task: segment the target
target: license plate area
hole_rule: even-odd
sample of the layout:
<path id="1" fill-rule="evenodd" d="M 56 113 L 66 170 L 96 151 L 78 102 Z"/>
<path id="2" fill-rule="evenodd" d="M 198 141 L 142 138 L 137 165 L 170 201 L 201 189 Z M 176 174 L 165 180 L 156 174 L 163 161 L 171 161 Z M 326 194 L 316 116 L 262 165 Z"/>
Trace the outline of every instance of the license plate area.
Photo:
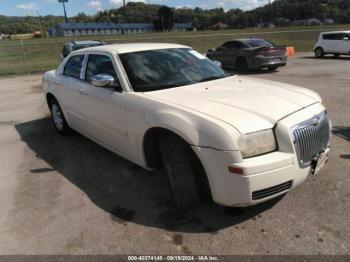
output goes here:
<path id="1" fill-rule="evenodd" d="M 317 175 L 319 172 L 324 166 L 328 161 L 329 154 L 330 150 L 331 149 L 327 148 L 320 153 L 314 157 L 311 163 L 311 174 L 313 175 Z"/>

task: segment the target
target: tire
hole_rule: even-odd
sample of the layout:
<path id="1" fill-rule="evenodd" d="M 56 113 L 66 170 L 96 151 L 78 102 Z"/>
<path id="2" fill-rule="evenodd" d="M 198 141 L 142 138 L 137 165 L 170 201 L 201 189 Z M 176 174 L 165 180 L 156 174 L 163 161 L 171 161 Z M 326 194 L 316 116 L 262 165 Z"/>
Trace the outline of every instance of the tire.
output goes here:
<path id="1" fill-rule="evenodd" d="M 176 208 L 182 211 L 188 211 L 189 209 L 197 206 L 199 202 L 199 197 L 193 168 L 191 164 L 191 159 L 190 154 L 192 153 L 188 144 L 180 138 L 174 135 L 167 134 L 161 135 L 158 141 L 164 170 L 168 177 L 169 185 L 170 189 Z"/>
<path id="2" fill-rule="evenodd" d="M 315 52 L 315 57 L 318 58 L 322 58 L 324 56 L 324 52 L 322 48 L 321 47 L 317 47 L 314 52 Z"/>
<path id="3" fill-rule="evenodd" d="M 239 57 L 236 62 L 236 71 L 240 73 L 246 73 L 248 70 L 248 65 L 247 60 L 243 57 Z"/>
<path id="4" fill-rule="evenodd" d="M 51 116 L 52 122 L 56 130 L 62 135 L 67 135 L 72 132 L 68 124 L 60 107 L 56 99 L 52 98 L 50 101 L 49 105 L 50 105 Z"/>

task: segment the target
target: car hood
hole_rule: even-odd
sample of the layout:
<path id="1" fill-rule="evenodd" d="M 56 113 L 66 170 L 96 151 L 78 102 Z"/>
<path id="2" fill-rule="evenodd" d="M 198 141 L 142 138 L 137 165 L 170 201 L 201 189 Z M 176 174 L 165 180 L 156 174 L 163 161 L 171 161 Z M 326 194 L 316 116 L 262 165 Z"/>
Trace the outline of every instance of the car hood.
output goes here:
<path id="1" fill-rule="evenodd" d="M 313 91 L 303 88 L 287 84 L 261 79 L 255 79 L 247 77 L 235 76 L 217 80 L 169 89 L 150 92 L 145 93 L 146 95 L 156 99 L 205 114 L 225 122 L 233 126 L 241 133 L 248 133 L 271 128 L 275 125 L 277 121 L 285 117 L 310 105 L 321 101 L 320 97 Z"/>

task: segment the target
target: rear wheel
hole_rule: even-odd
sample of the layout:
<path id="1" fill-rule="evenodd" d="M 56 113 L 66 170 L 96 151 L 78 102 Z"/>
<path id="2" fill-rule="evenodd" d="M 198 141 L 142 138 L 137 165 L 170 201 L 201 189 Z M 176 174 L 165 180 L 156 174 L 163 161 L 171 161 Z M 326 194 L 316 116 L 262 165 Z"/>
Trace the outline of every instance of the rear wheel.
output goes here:
<path id="1" fill-rule="evenodd" d="M 315 57 L 318 58 L 322 58 L 324 56 L 324 52 L 322 48 L 320 47 L 319 47 L 315 49 Z"/>
<path id="2" fill-rule="evenodd" d="M 66 121 L 62 111 L 56 99 L 52 98 L 50 101 L 50 112 L 51 110 L 52 121 L 56 129 L 60 134 L 65 135 L 69 134 L 71 130 L 69 127 L 67 122 Z"/>
<path id="3" fill-rule="evenodd" d="M 199 199 L 194 170 L 191 164 L 191 150 L 188 144 L 180 138 L 174 135 L 168 134 L 160 135 L 159 142 L 159 146 L 164 170 L 168 177 L 169 185 L 173 198 L 175 204 L 177 208 L 183 211 L 186 211 L 195 206 L 198 205 Z"/>
<path id="4" fill-rule="evenodd" d="M 239 57 L 236 62 L 236 68 L 237 72 L 242 73 L 244 73 L 248 71 L 248 65 L 247 60 L 243 57 Z"/>

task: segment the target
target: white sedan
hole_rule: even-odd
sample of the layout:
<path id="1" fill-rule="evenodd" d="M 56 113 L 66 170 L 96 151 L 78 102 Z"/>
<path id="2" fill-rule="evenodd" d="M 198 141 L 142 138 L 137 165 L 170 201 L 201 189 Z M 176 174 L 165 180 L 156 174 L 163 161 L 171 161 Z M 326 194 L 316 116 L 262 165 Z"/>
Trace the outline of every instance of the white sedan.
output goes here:
<path id="1" fill-rule="evenodd" d="M 318 173 L 327 161 L 330 147 L 331 125 L 320 97 L 311 90 L 282 83 L 239 76 L 230 76 L 210 60 L 189 47 L 172 44 L 119 44 L 88 48 L 71 53 L 55 71 L 46 72 L 43 78 L 44 94 L 51 112 L 54 125 L 60 134 L 67 134 L 72 128 L 112 151 L 149 170 L 162 170 L 168 176 L 170 188 L 176 207 L 185 210 L 197 205 L 201 194 L 210 194 L 215 202 L 227 206 L 247 206 L 257 204 L 283 194 L 302 183 L 308 175 Z"/>

